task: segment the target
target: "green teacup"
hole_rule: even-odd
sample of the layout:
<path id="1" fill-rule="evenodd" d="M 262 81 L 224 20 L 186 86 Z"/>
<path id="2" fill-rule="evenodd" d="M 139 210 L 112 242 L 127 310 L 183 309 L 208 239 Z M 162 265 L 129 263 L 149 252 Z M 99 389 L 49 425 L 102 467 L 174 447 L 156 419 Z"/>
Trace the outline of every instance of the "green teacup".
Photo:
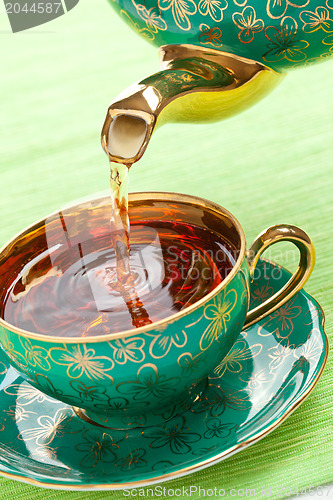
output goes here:
<path id="1" fill-rule="evenodd" d="M 286 225 L 274 226 L 260 234 L 247 252 L 243 229 L 234 216 L 220 206 L 206 200 L 190 196 L 171 193 L 134 193 L 129 195 L 129 211 L 131 223 L 165 220 L 199 226 L 223 238 L 234 250 L 234 262 L 225 279 L 205 296 L 177 313 L 151 324 L 114 334 L 104 334 L 93 337 L 56 337 L 23 330 L 0 319 L 0 340 L 2 348 L 11 363 L 31 385 L 50 396 L 74 406 L 82 417 L 112 428 L 124 428 L 143 425 L 148 412 L 150 422 L 172 417 L 190 404 L 203 390 L 207 377 L 228 353 L 242 329 L 259 320 L 279 307 L 297 293 L 311 274 L 315 259 L 314 249 L 310 239 L 301 229 Z M 32 262 L 44 252 L 48 259 L 59 245 L 59 225 L 71 227 L 71 242 L 79 241 L 81 232 L 98 232 L 109 223 L 109 199 L 105 197 L 77 205 L 38 222 L 14 238 L 1 249 L 0 256 L 0 300 L 2 316 L 10 285 L 28 262 Z M 250 281 L 260 256 L 267 247 L 281 240 L 293 242 L 300 250 L 300 261 L 298 269 L 288 283 L 276 294 L 251 311 L 248 311 Z"/>

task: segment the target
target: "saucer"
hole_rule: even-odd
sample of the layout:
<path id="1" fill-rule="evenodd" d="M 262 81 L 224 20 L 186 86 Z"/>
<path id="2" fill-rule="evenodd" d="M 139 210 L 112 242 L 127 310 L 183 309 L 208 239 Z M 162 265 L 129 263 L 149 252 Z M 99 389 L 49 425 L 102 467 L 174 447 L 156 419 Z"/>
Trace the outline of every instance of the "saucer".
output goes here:
<path id="1" fill-rule="evenodd" d="M 159 425 L 149 425 L 123 430 L 113 430 L 86 421 L 77 414 L 72 407 L 47 396 L 31 386 L 0 356 L 0 475 L 44 487 L 68 490 L 107 490 L 146 486 L 185 475 L 215 464 L 266 436 L 297 408 L 314 387 L 324 368 L 328 352 L 328 345 L 323 326 L 323 313 L 318 303 L 302 290 L 290 301 L 269 316 L 242 332 L 232 349 L 208 379 L 206 387 L 190 408 L 172 408 L 162 414 L 164 421 Z M 251 289 L 251 307 L 256 306 L 277 291 L 290 277 L 290 273 L 277 265 L 261 259 Z"/>

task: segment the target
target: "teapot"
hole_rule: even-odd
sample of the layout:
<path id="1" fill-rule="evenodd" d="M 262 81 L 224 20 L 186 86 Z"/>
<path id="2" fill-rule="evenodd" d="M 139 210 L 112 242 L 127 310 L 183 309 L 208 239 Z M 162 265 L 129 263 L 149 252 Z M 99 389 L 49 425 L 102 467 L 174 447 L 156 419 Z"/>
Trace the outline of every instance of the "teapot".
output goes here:
<path id="1" fill-rule="evenodd" d="M 166 122 L 212 122 L 228 117 L 250 106 L 271 91 L 282 79 L 288 70 L 323 60 L 333 55 L 333 0 L 140 0 L 109 0 L 123 20 L 140 35 L 159 48 L 161 59 L 161 70 L 127 89 L 113 101 L 108 109 L 101 136 L 103 148 L 112 161 L 131 165 L 142 157 L 155 129 Z"/>

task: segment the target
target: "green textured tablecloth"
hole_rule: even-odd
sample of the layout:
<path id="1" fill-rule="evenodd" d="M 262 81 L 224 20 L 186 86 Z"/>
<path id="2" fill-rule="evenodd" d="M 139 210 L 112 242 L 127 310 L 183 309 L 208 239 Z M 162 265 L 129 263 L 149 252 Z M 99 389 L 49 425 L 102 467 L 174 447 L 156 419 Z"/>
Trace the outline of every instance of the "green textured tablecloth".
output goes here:
<path id="1" fill-rule="evenodd" d="M 1 124 L 0 145 L 1 243 L 33 221 L 74 200 L 106 189 L 108 185 L 108 165 L 100 146 L 100 130 L 109 101 L 126 86 L 158 69 L 157 51 L 130 31 L 114 13 L 105 0 L 81 0 L 78 6 L 66 15 L 39 28 L 16 34 L 11 33 L 2 2 L 0 6 Z M 164 190 L 185 192 L 215 200 L 234 213 L 243 226 L 249 243 L 263 228 L 276 223 L 297 224 L 310 234 L 317 249 L 317 264 L 306 288 L 322 305 L 326 314 L 328 336 L 332 338 L 333 305 L 332 301 L 333 251 L 333 167 L 332 163 L 333 141 L 333 61 L 290 74 L 269 97 L 243 114 L 224 122 L 206 125 L 169 125 L 157 131 L 143 160 L 131 170 L 130 190 Z M 332 360 L 330 355 L 327 367 L 319 383 L 304 404 L 270 436 L 220 464 L 166 484 L 170 487 L 196 485 L 206 488 L 217 486 L 224 489 L 271 488 L 273 494 L 277 485 L 296 488 L 318 485 L 333 481 Z M 123 492 L 73 492 L 45 490 L 0 478 L 0 499 L 123 499 Z M 273 255 L 278 262 L 290 268 L 295 267 L 296 255 L 286 247 Z"/>

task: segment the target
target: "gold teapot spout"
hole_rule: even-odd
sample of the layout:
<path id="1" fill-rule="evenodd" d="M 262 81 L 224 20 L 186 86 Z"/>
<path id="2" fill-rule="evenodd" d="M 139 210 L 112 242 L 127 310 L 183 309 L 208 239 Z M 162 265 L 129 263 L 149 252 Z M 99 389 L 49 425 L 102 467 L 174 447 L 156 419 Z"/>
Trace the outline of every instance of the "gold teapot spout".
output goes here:
<path id="1" fill-rule="evenodd" d="M 155 128 L 167 122 L 195 122 L 199 123 L 217 121 L 230 116 L 248 107 L 272 90 L 281 79 L 283 75 L 254 61 L 216 50 L 189 45 L 168 45 L 161 47 L 161 71 L 143 80 L 126 90 L 112 102 L 108 109 L 101 136 L 103 149 L 112 161 L 130 165 L 141 158 L 147 147 Z"/>

